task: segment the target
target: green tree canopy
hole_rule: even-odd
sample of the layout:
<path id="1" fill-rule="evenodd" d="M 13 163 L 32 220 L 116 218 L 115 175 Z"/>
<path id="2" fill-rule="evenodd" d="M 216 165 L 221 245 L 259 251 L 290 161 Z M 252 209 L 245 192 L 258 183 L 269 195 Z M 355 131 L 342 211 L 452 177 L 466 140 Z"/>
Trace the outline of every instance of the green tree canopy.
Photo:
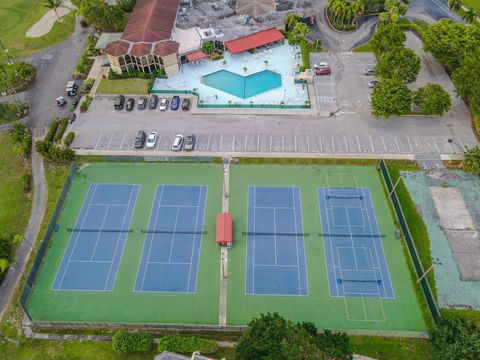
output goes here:
<path id="1" fill-rule="evenodd" d="M 379 25 L 377 30 L 372 37 L 370 41 L 373 51 L 376 57 L 377 57 L 382 53 L 392 50 L 399 47 L 403 47 L 406 40 L 406 36 L 399 26 L 393 23 L 390 23 L 386 25 Z"/>
<path id="2" fill-rule="evenodd" d="M 480 104 L 480 47 L 473 52 L 473 53 L 466 55 L 462 62 L 462 66 L 457 69 L 453 72 L 453 79 L 458 95 L 465 99 L 469 100 L 475 104 Z"/>
<path id="3" fill-rule="evenodd" d="M 407 83 L 411 83 L 415 81 L 421 68 L 421 63 L 420 59 L 413 50 L 404 47 L 400 47 L 384 53 L 379 56 L 377 64 L 375 68 L 375 74 L 377 77 L 389 79 L 397 79 Z"/>
<path id="4" fill-rule="evenodd" d="M 311 31 L 311 29 L 305 24 L 301 22 L 297 22 L 299 23 L 296 23 L 293 29 L 290 34 L 290 36 L 298 38 L 305 39 L 310 35 Z"/>
<path id="5" fill-rule="evenodd" d="M 441 115 L 450 109 L 451 105 L 451 99 L 449 93 L 443 89 L 441 85 L 429 83 L 424 86 L 416 90 L 413 97 L 413 101 L 420 109 L 424 113 L 434 115 Z"/>
<path id="6" fill-rule="evenodd" d="M 475 27 L 459 23 L 454 22 L 448 19 L 443 19 L 428 27 L 423 36 L 424 46 L 424 50 L 431 53 L 440 63 L 446 65 L 452 70 L 459 67 L 466 54 L 471 53 L 480 46 L 480 30 Z"/>
<path id="7" fill-rule="evenodd" d="M 236 349 L 238 359 L 255 359 L 259 360 L 274 359 L 313 359 L 317 358 L 313 337 L 307 333 L 305 329 L 296 326 L 290 321 L 286 320 L 277 313 L 269 314 L 261 314 L 259 318 L 255 318 L 250 321 L 248 325 L 248 330 L 244 332 Z"/>
<path id="8" fill-rule="evenodd" d="M 463 165 L 464 170 L 468 172 L 472 173 L 478 176 L 480 176 L 480 145 L 479 147 L 478 145 L 474 147 L 469 149 L 465 152 L 465 155 Z M 477 331 L 477 335 L 480 339 L 480 331 Z"/>
<path id="9" fill-rule="evenodd" d="M 104 0 L 79 0 L 78 9 L 79 15 L 81 15 L 84 21 L 90 25 L 100 30 L 112 30 L 119 31 L 123 30 L 127 20 L 121 5 L 114 5 L 110 6 L 105 3 Z"/>
<path id="10" fill-rule="evenodd" d="M 431 338 L 433 344 L 437 349 L 437 359 L 473 360 L 480 359 L 480 322 L 475 320 L 468 320 L 458 317 L 448 319 L 442 318 L 433 333 Z M 480 149 L 477 145 L 477 164 L 480 159 Z"/>
<path id="11" fill-rule="evenodd" d="M 411 111 L 412 97 L 412 92 L 401 80 L 395 79 L 382 79 L 373 89 L 371 97 L 372 113 L 376 116 L 382 116 L 386 118 L 392 115 L 404 115 Z"/>

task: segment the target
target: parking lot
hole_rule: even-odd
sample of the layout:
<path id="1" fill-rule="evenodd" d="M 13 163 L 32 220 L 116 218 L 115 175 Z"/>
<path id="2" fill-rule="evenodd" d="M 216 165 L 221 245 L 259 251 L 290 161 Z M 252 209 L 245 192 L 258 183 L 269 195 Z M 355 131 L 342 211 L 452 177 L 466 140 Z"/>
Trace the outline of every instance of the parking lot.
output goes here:
<path id="1" fill-rule="evenodd" d="M 275 116 L 235 115 L 192 115 L 186 111 L 172 111 L 148 110 L 118 111 L 113 109 L 113 98 L 94 99 L 88 112 L 78 116 L 77 121 L 70 126 L 70 130 L 77 134 L 72 146 L 75 149 L 104 150 L 132 150 L 136 135 L 139 130 L 157 132 L 158 138 L 155 147 L 149 151 L 170 151 L 175 134 L 195 133 L 197 151 L 225 152 L 306 153 L 350 153 L 397 154 L 440 154 L 447 155 L 462 154 L 465 146 L 470 146 L 474 138 L 462 135 L 469 129 L 462 129 L 458 134 L 454 128 L 442 126 L 436 118 L 425 119 L 420 126 L 415 118 L 386 122 L 382 120 L 369 120 L 368 125 L 354 114 L 346 114 L 339 117 L 327 117 L 285 116 L 280 118 Z"/>

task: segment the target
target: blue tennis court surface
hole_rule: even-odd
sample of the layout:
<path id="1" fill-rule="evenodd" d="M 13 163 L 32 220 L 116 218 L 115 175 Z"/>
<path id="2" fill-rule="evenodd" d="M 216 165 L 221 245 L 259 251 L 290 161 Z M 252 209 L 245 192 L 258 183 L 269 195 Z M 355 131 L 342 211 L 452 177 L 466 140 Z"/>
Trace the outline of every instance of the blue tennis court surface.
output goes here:
<path id="1" fill-rule="evenodd" d="M 264 187 L 250 186 L 248 193 L 247 257 L 246 278 L 246 294 L 277 295 L 308 295 L 302 219 L 299 188 L 295 187 Z"/>
<path id="2" fill-rule="evenodd" d="M 207 191 L 208 186 L 158 185 L 156 191 L 145 240 L 140 263 L 134 288 L 136 292 L 182 292 L 195 293 L 197 276 Z"/>
<path id="3" fill-rule="evenodd" d="M 52 286 L 52 290 L 112 290 L 119 265 L 140 185 L 120 184 L 91 184 L 89 188 L 75 225 L 73 229 L 66 249 Z"/>
<path id="4" fill-rule="evenodd" d="M 330 296 L 347 297 L 363 297 L 394 298 L 393 292 L 376 219 L 369 189 L 365 188 L 329 188 L 317 187 L 327 268 Z"/>

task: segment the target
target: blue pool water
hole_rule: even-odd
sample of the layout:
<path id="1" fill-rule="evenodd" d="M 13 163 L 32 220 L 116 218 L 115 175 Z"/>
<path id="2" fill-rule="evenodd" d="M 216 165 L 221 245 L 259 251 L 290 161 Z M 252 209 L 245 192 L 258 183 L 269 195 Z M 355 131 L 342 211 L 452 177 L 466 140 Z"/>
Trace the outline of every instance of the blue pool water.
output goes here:
<path id="1" fill-rule="evenodd" d="M 281 75 L 275 72 L 268 70 L 264 70 L 247 76 L 243 76 L 226 70 L 221 70 L 201 77 L 201 83 L 238 97 L 245 99 L 282 86 L 282 82 Z"/>

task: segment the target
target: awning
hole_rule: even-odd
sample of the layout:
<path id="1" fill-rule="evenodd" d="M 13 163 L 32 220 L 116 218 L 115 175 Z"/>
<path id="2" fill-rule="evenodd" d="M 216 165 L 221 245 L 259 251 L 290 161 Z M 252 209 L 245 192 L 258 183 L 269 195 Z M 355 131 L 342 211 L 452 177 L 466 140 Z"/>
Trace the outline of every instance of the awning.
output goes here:
<path id="1" fill-rule="evenodd" d="M 231 213 L 219 213 L 216 217 L 216 243 L 232 243 L 232 217 Z"/>
<path id="2" fill-rule="evenodd" d="M 272 28 L 267 30 L 262 31 L 249 35 L 233 40 L 225 42 L 225 46 L 231 53 L 235 54 L 239 53 L 263 46 L 271 43 L 279 41 L 285 38 L 283 34 L 276 28 Z"/>
<path id="3" fill-rule="evenodd" d="M 186 55 L 188 62 L 194 62 L 200 60 L 205 59 L 208 57 L 201 51 L 196 51 L 192 53 Z"/>

